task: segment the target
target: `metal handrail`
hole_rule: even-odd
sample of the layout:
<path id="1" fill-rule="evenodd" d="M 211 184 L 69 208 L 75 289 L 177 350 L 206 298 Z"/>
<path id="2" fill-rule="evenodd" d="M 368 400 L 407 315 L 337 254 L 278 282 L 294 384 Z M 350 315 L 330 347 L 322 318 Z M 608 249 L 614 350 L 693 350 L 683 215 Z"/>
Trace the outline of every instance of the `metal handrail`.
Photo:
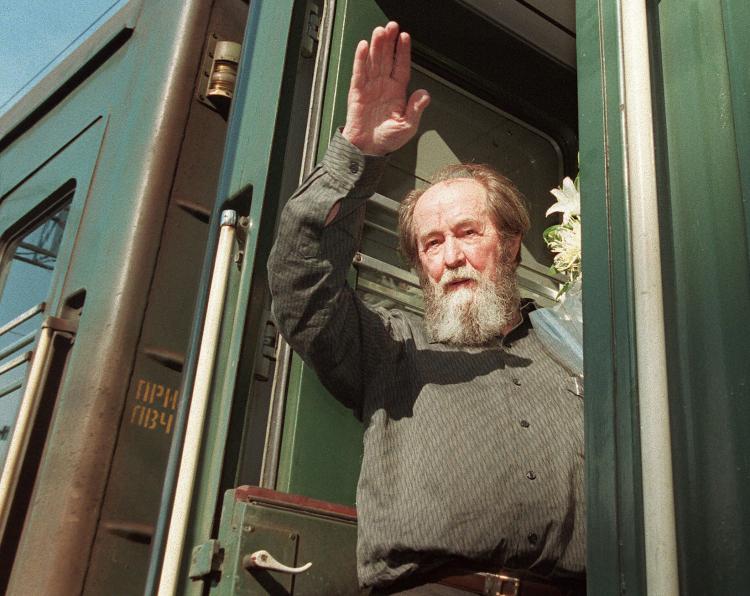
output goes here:
<path id="1" fill-rule="evenodd" d="M 210 286 L 204 327 L 201 341 L 183 446 L 163 562 L 158 589 L 159 596 L 171 596 L 175 594 L 178 585 L 181 556 L 183 552 L 202 439 L 218 344 L 236 231 L 237 215 L 235 211 L 223 211 L 221 221 L 221 227 Z"/>
<path id="2" fill-rule="evenodd" d="M 398 212 L 400 203 L 399 202 L 379 193 L 374 193 L 368 200 L 368 202 L 373 203 L 377 205 L 387 211 L 393 215 L 398 216 Z"/>
<path id="3" fill-rule="evenodd" d="M 35 330 L 22 337 L 15 342 L 4 348 L 0 352 L 0 361 L 4 359 L 24 347 L 32 343 L 36 335 L 36 330 Z"/>
<path id="4" fill-rule="evenodd" d="M 44 311 L 46 307 L 46 303 L 42 302 L 22 313 L 1 327 L 0 328 L 0 337 L 27 321 L 37 314 Z"/>
<path id="5" fill-rule="evenodd" d="M 14 493 L 19 479 L 24 454 L 26 450 L 39 403 L 41 393 L 40 388 L 50 349 L 53 330 L 46 325 L 42 327 L 39 341 L 34 352 L 24 393 L 20 405 L 0 482 L 0 537 L 4 534 L 10 511 Z"/>
<path id="6" fill-rule="evenodd" d="M 645 0 L 620 2 L 621 18 L 621 54 L 623 62 L 624 101 L 622 115 L 626 144 L 626 166 L 632 260 L 638 398 L 640 419 L 640 440 L 647 594 L 651 595 L 676 596 L 679 592 L 679 584 L 667 371 L 659 221 L 655 155 L 654 120 L 652 103 L 648 8 Z"/>
<path id="7" fill-rule="evenodd" d="M 23 386 L 23 380 L 17 380 L 1 388 L 0 389 L 0 399 L 12 393 L 17 390 Z"/>
<path id="8" fill-rule="evenodd" d="M 355 267 L 359 267 L 385 274 L 398 279 L 415 287 L 420 287 L 419 279 L 416 275 L 385 262 L 357 251 L 353 259 Z"/>
<path id="9" fill-rule="evenodd" d="M 29 351 L 0 366 L 0 376 L 13 369 L 21 365 L 32 358 L 32 351 Z"/>

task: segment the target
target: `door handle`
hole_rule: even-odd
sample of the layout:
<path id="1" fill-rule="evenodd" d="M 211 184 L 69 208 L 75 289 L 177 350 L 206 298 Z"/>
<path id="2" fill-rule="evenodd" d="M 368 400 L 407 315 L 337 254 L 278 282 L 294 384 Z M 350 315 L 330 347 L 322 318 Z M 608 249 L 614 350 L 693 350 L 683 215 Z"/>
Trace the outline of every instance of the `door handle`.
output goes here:
<path id="1" fill-rule="evenodd" d="M 243 559 L 243 567 L 248 570 L 256 568 L 264 569 L 294 575 L 302 573 L 306 571 L 313 565 L 311 561 L 299 567 L 291 567 L 278 562 L 267 550 L 259 550 L 247 555 Z"/>

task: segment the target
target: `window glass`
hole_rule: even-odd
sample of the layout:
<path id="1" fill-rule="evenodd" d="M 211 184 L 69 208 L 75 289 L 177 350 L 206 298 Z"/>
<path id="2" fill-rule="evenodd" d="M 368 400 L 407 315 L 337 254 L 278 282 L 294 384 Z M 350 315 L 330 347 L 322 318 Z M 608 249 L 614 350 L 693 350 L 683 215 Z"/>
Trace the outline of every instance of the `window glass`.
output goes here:
<path id="1" fill-rule="evenodd" d="M 519 287 L 522 296 L 534 298 L 541 307 L 553 305 L 560 279 L 548 273 L 553 258 L 543 242 L 542 231 L 554 222 L 546 219 L 545 212 L 554 200 L 549 191 L 560 184 L 563 169 L 562 156 L 558 146 L 550 137 L 423 68 L 415 66 L 412 71 L 411 87 L 428 89 L 431 96 L 431 103 L 422 120 L 418 137 L 391 157 L 376 196 L 368 202 L 363 233 L 362 250 L 364 257 L 354 262 L 358 270 L 357 291 L 367 303 L 383 306 L 391 305 L 417 312 L 421 311 L 421 295 L 417 278 L 408 268 L 398 252 L 397 217 L 398 202 L 411 190 L 429 184 L 431 176 L 442 166 L 459 162 L 472 162 L 488 164 L 511 179 L 527 197 L 532 225 L 522 248 L 522 261 L 518 271 Z M 399 269 L 408 276 L 401 275 L 393 269 Z"/>
<path id="2" fill-rule="evenodd" d="M 47 298 L 51 288 L 59 250 L 72 198 L 72 190 L 65 199 L 64 204 L 49 215 L 35 222 L 9 242 L 2 265 L 2 293 L 0 297 L 0 468 L 4 465 L 22 395 L 23 383 L 35 345 L 36 335 L 43 318 L 42 304 Z"/>

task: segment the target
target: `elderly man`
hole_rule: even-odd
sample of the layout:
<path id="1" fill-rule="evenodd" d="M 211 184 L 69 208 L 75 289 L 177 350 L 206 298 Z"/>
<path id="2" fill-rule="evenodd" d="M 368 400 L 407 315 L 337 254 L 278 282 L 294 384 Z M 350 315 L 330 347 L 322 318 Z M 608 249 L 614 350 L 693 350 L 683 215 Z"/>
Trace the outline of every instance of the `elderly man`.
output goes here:
<path id="1" fill-rule="evenodd" d="M 369 308 L 345 282 L 360 237 L 366 199 L 373 193 L 389 154 L 412 139 L 430 96 L 422 89 L 405 98 L 410 72 L 410 39 L 394 22 L 374 30 L 370 44 L 362 40 L 356 49 L 345 128 L 335 135 L 323 160 L 285 206 L 278 239 L 269 263 L 275 315 L 286 339 L 316 371 L 327 388 L 365 423 L 364 454 L 357 492 L 359 518 L 358 571 L 361 586 L 375 586 L 374 593 L 447 594 L 481 593 L 534 595 L 576 593 L 582 584 L 556 579 L 582 577 L 585 563 L 582 403 L 568 372 L 546 352 L 527 319 L 532 303 L 521 303 L 515 281 L 521 240 L 530 223 L 521 195 L 509 181 L 486 166 L 458 165 L 443 169 L 425 191 L 412 191 L 400 205 L 401 248 L 420 276 L 426 307 L 424 321 L 408 313 Z"/>

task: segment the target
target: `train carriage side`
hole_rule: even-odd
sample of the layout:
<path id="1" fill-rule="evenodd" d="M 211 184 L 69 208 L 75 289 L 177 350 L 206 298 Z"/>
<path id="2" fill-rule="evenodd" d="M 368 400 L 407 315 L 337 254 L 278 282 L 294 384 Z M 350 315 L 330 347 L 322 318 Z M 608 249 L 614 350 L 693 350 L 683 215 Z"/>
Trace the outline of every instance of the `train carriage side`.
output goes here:
<path id="1" fill-rule="evenodd" d="M 248 7 L 242 0 L 156 2 L 120 1 L 95 25 L 96 30 L 0 119 L 0 240 L 2 248 L 1 343 L 0 464 L 3 468 L 0 567 L 0 591 L 10 594 L 142 594 L 180 388 L 182 371 L 227 128 L 225 108 L 205 99 L 209 53 L 218 41 L 241 42 Z"/>

